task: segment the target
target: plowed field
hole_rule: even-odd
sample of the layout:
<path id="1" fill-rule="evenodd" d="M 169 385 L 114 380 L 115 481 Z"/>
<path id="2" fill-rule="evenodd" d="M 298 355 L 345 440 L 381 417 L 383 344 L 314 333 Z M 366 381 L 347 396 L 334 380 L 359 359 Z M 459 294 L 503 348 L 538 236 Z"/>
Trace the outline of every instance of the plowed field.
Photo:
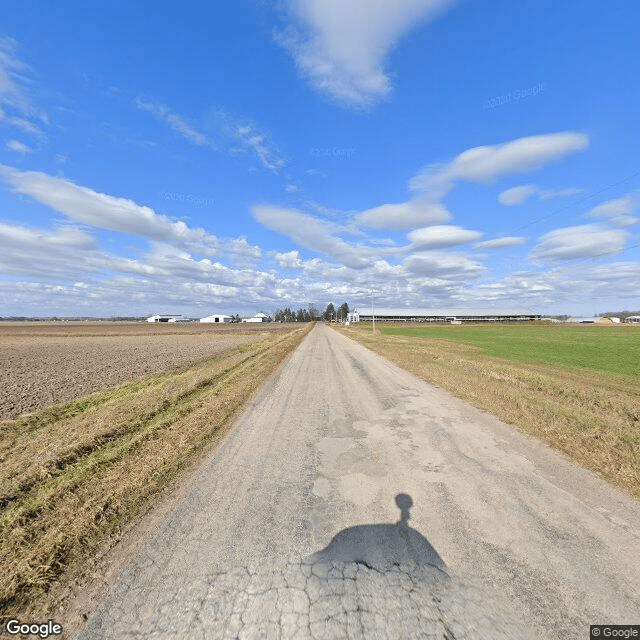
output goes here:
<path id="1" fill-rule="evenodd" d="M 52 405 L 68 402 L 82 396 L 163 371 L 180 364 L 216 353 L 238 345 L 251 343 L 264 337 L 265 332 L 288 331 L 292 325 L 268 324 L 236 324 L 223 326 L 194 323 L 182 324 L 56 322 L 10 323 L 0 323 L 0 420 L 13 418 Z"/>

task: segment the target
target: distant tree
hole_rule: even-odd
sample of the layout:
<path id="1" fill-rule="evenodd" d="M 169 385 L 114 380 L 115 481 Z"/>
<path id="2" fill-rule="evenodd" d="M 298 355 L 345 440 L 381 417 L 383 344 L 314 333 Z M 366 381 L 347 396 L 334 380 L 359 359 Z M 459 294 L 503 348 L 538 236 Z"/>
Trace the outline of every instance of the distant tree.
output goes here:
<path id="1" fill-rule="evenodd" d="M 335 313 L 335 309 L 333 303 L 329 303 L 327 306 L 325 311 L 323 315 L 324 320 L 329 321 L 332 319 L 332 315 Z"/>
<path id="2" fill-rule="evenodd" d="M 304 310 L 300 308 L 298 310 L 296 314 L 296 321 L 299 322 L 303 322 L 304 320 Z"/>
<path id="3" fill-rule="evenodd" d="M 311 321 L 315 320 L 320 317 L 320 313 L 317 308 L 316 309 L 314 305 L 310 305 L 308 309 L 309 316 Z"/>
<path id="4" fill-rule="evenodd" d="M 349 312 L 349 305 L 345 301 L 339 308 L 338 312 L 339 318 L 343 321 L 347 319 L 347 315 Z"/>

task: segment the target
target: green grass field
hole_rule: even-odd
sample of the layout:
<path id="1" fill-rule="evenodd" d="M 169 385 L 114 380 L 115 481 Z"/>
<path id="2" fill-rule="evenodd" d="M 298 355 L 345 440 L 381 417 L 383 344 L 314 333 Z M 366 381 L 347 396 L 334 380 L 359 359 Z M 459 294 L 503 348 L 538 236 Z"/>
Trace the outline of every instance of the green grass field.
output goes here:
<path id="1" fill-rule="evenodd" d="M 483 324 L 402 326 L 379 324 L 382 335 L 393 335 L 451 341 L 477 347 L 488 355 L 519 362 L 527 362 L 585 368 L 599 371 L 636 377 L 640 377 L 640 331 L 637 327 L 623 326 L 595 326 L 535 324 Z"/>

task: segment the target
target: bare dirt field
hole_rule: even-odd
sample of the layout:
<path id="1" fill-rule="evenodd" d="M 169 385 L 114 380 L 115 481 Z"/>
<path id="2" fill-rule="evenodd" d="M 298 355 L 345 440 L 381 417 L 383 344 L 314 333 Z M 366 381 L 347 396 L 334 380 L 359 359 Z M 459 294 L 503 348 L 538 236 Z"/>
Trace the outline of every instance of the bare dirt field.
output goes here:
<path id="1" fill-rule="evenodd" d="M 252 343 L 264 337 L 264 332 L 287 331 L 292 327 L 278 324 L 243 324 L 215 325 L 194 323 L 184 324 L 167 324 L 96 322 L 0 322 L 0 420 L 13 418 L 52 405 L 62 403 L 133 380 L 158 373 L 183 363 L 214 354 L 235 346 Z"/>
<path id="2" fill-rule="evenodd" d="M 4 331 L 5 344 L 22 344 L 33 359 L 20 361 L 28 372 L 36 390 L 45 382 L 54 394 L 55 404 L 11 420 L 0 420 L 0 566 L 0 625 L 13 614 L 32 616 L 43 611 L 88 568 L 100 549 L 116 544 L 125 526 L 136 519 L 199 458 L 216 446 L 233 424 L 234 417 L 301 342 L 312 324 L 220 327 L 200 326 L 164 327 L 110 324 L 106 326 L 20 327 Z M 83 380 L 93 392 L 62 404 L 54 385 L 68 375 L 79 382 L 66 388 L 70 394 L 85 394 Z M 150 356 L 161 372 L 145 376 Z M 105 375 L 100 375 L 106 360 L 112 365 Z M 125 378 L 124 382 L 113 387 L 98 389 Z M 60 368 L 59 377 L 52 381 L 48 378 Z"/>

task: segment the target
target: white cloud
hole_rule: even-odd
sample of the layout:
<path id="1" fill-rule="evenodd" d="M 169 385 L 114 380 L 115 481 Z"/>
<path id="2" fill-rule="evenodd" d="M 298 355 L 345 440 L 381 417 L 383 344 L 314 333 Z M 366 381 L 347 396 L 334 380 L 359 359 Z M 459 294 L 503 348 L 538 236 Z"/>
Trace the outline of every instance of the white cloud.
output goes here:
<path id="1" fill-rule="evenodd" d="M 169 125 L 172 129 L 193 144 L 201 146 L 209 146 L 215 149 L 217 148 L 214 142 L 207 136 L 203 133 L 197 130 L 181 116 L 166 106 L 161 104 L 157 104 L 137 98 L 135 102 L 137 107 L 152 114 Z"/>
<path id="2" fill-rule="evenodd" d="M 640 220 L 637 216 L 629 215 L 640 211 L 640 192 L 636 191 L 623 197 L 607 201 L 591 209 L 587 214 L 588 217 L 602 217 L 607 218 L 609 222 L 621 226 L 628 226 L 638 224 Z"/>
<path id="3" fill-rule="evenodd" d="M 275 261 L 282 267 L 288 269 L 298 269 L 303 267 L 303 263 L 297 250 L 292 250 L 292 251 L 284 253 L 275 252 L 274 257 Z"/>
<path id="4" fill-rule="evenodd" d="M 434 19 L 437 14 L 453 4 L 452 0 L 354 0 L 290 0 L 291 13 L 297 25 L 279 36 L 278 40 L 292 53 L 301 72 L 308 77 L 315 88 L 340 103 L 350 106 L 365 107 L 388 95 L 391 90 L 391 83 L 384 67 L 388 53 L 403 35 L 427 21 Z"/>
<path id="5" fill-rule="evenodd" d="M 250 151 L 266 169 L 276 172 L 286 165 L 285 161 L 279 157 L 272 145 L 268 142 L 267 135 L 259 130 L 254 124 L 239 120 L 221 111 L 211 113 L 209 119 L 224 137 L 238 147 L 227 149 L 232 153 Z M 214 150 L 219 150 L 219 145 L 208 135 L 197 129 L 182 116 L 165 105 L 155 103 L 138 97 L 135 101 L 137 107 L 152 114 L 160 120 L 166 123 L 177 133 L 193 144 L 200 146 L 207 146 Z"/>
<path id="6" fill-rule="evenodd" d="M 259 248 L 249 246 L 245 239 L 241 238 L 224 242 L 215 236 L 202 229 L 192 229 L 181 221 L 172 221 L 169 217 L 157 213 L 149 207 L 140 205 L 129 199 L 112 196 L 79 186 L 69 180 L 34 171 L 20 171 L 0 164 L 0 175 L 10 184 L 14 191 L 28 196 L 63 214 L 72 220 L 95 227 L 140 236 L 144 238 L 165 242 L 205 255 L 235 252 L 243 256 L 259 256 Z"/>
<path id="7" fill-rule="evenodd" d="M 16 55 L 17 49 L 17 41 L 9 37 L 2 37 L 0 40 L 0 105 L 9 106 L 21 113 L 31 113 L 33 109 L 24 86 L 26 79 L 25 74 L 28 70 L 27 65 L 20 60 Z"/>
<path id="8" fill-rule="evenodd" d="M 583 190 L 580 188 L 564 188 L 566 189 L 548 190 L 540 190 L 538 195 L 541 201 L 546 201 L 558 198 L 564 198 L 569 197 L 580 194 Z"/>
<path id="9" fill-rule="evenodd" d="M 32 149 L 30 147 L 19 141 L 14 139 L 10 139 L 12 140 L 7 141 L 6 145 L 8 148 L 21 155 L 24 155 L 32 152 Z"/>
<path id="10" fill-rule="evenodd" d="M 498 200 L 502 205 L 511 206 L 520 205 L 528 199 L 538 191 L 537 187 L 534 185 L 522 185 L 508 189 L 499 194 Z"/>
<path id="11" fill-rule="evenodd" d="M 416 275 L 441 279 L 449 281 L 466 280 L 479 278 L 485 274 L 486 269 L 464 254 L 438 251 L 416 253 L 408 257 L 404 263 L 407 270 Z"/>
<path id="12" fill-rule="evenodd" d="M 411 180 L 410 186 L 413 191 L 420 191 L 426 194 L 434 194 L 438 199 L 444 197 L 458 180 L 479 184 L 489 184 L 504 176 L 530 172 L 539 169 L 550 162 L 557 162 L 569 154 L 585 150 L 590 142 L 585 134 L 573 132 L 559 132 L 525 137 L 501 144 L 471 148 L 458 155 L 451 163 L 443 165 L 430 165 Z"/>
<path id="13" fill-rule="evenodd" d="M 428 227 L 417 229 L 409 233 L 408 236 L 413 248 L 426 249 L 432 249 L 443 248 L 473 242 L 483 237 L 481 232 L 464 229 L 460 227 L 452 225 L 437 225 Z"/>
<path id="14" fill-rule="evenodd" d="M 359 213 L 356 218 L 360 223 L 373 228 L 395 230 L 399 230 L 411 227 L 421 227 L 426 225 L 450 221 L 451 215 L 444 205 L 438 202 L 430 202 L 424 199 L 417 198 L 407 202 L 395 204 L 385 204 Z"/>
<path id="15" fill-rule="evenodd" d="M 416 195 L 407 202 L 396 204 L 387 204 L 364 211 L 356 216 L 357 221 L 370 227 L 397 230 L 448 221 L 451 215 L 441 201 L 454 187 L 457 181 L 486 184 L 508 175 L 522 173 L 535 170 L 550 162 L 558 161 L 568 154 L 583 150 L 588 146 L 588 137 L 582 133 L 562 132 L 520 138 L 503 144 L 471 148 L 455 157 L 451 162 L 428 165 L 409 181 L 409 189 Z"/>
<path id="16" fill-rule="evenodd" d="M 2 273 L 16 275 L 27 274 L 44 279 L 77 277 L 78 273 L 100 268 L 93 257 L 97 248 L 94 237 L 84 231 L 71 227 L 61 227 L 51 231 L 24 226 L 0 223 L 0 263 Z"/>
<path id="17" fill-rule="evenodd" d="M 535 261 L 548 262 L 581 258 L 595 258 L 607 255 L 612 255 L 622 251 L 628 236 L 627 232 L 620 230 L 616 230 L 597 224 L 583 225 L 558 229 L 545 234 L 540 238 L 540 242 L 531 252 L 529 257 Z"/>
<path id="18" fill-rule="evenodd" d="M 227 125 L 227 129 L 231 136 L 245 148 L 253 152 L 263 166 L 271 171 L 276 172 L 285 166 L 284 160 L 280 158 L 267 141 L 266 135 L 258 131 L 254 125 L 243 123 L 233 122 L 229 116 L 226 116 Z"/>
<path id="19" fill-rule="evenodd" d="M 532 184 L 527 184 L 514 187 L 506 190 L 499 194 L 498 201 L 504 205 L 509 206 L 513 206 L 522 204 L 535 194 L 541 201 L 547 201 L 558 198 L 564 198 L 579 194 L 582 190 L 578 188 L 570 188 L 554 190 L 542 189 L 536 185 Z"/>
<path id="20" fill-rule="evenodd" d="M 479 242 L 473 245 L 478 249 L 494 249 L 505 248 L 522 245 L 526 242 L 526 238 L 520 237 L 507 236 L 505 237 Z"/>
<path id="21" fill-rule="evenodd" d="M 350 244 L 334 235 L 337 230 L 336 226 L 297 210 L 267 205 L 253 205 L 251 209 L 252 214 L 256 220 L 268 228 L 289 237 L 304 247 L 324 254 L 343 264 L 353 268 L 363 268 L 369 263 L 369 259 L 374 251 L 370 248 Z"/>
<path id="22" fill-rule="evenodd" d="M 47 122 L 47 116 L 34 105 L 29 90 L 29 80 L 30 70 L 28 66 L 17 57 L 17 41 L 9 37 L 0 37 L 0 121 L 20 129 L 25 133 L 31 134 L 42 139 L 44 134 L 38 125 L 28 118 L 35 118 L 43 122 Z M 10 113 L 6 113 L 5 109 L 9 109 Z"/>

